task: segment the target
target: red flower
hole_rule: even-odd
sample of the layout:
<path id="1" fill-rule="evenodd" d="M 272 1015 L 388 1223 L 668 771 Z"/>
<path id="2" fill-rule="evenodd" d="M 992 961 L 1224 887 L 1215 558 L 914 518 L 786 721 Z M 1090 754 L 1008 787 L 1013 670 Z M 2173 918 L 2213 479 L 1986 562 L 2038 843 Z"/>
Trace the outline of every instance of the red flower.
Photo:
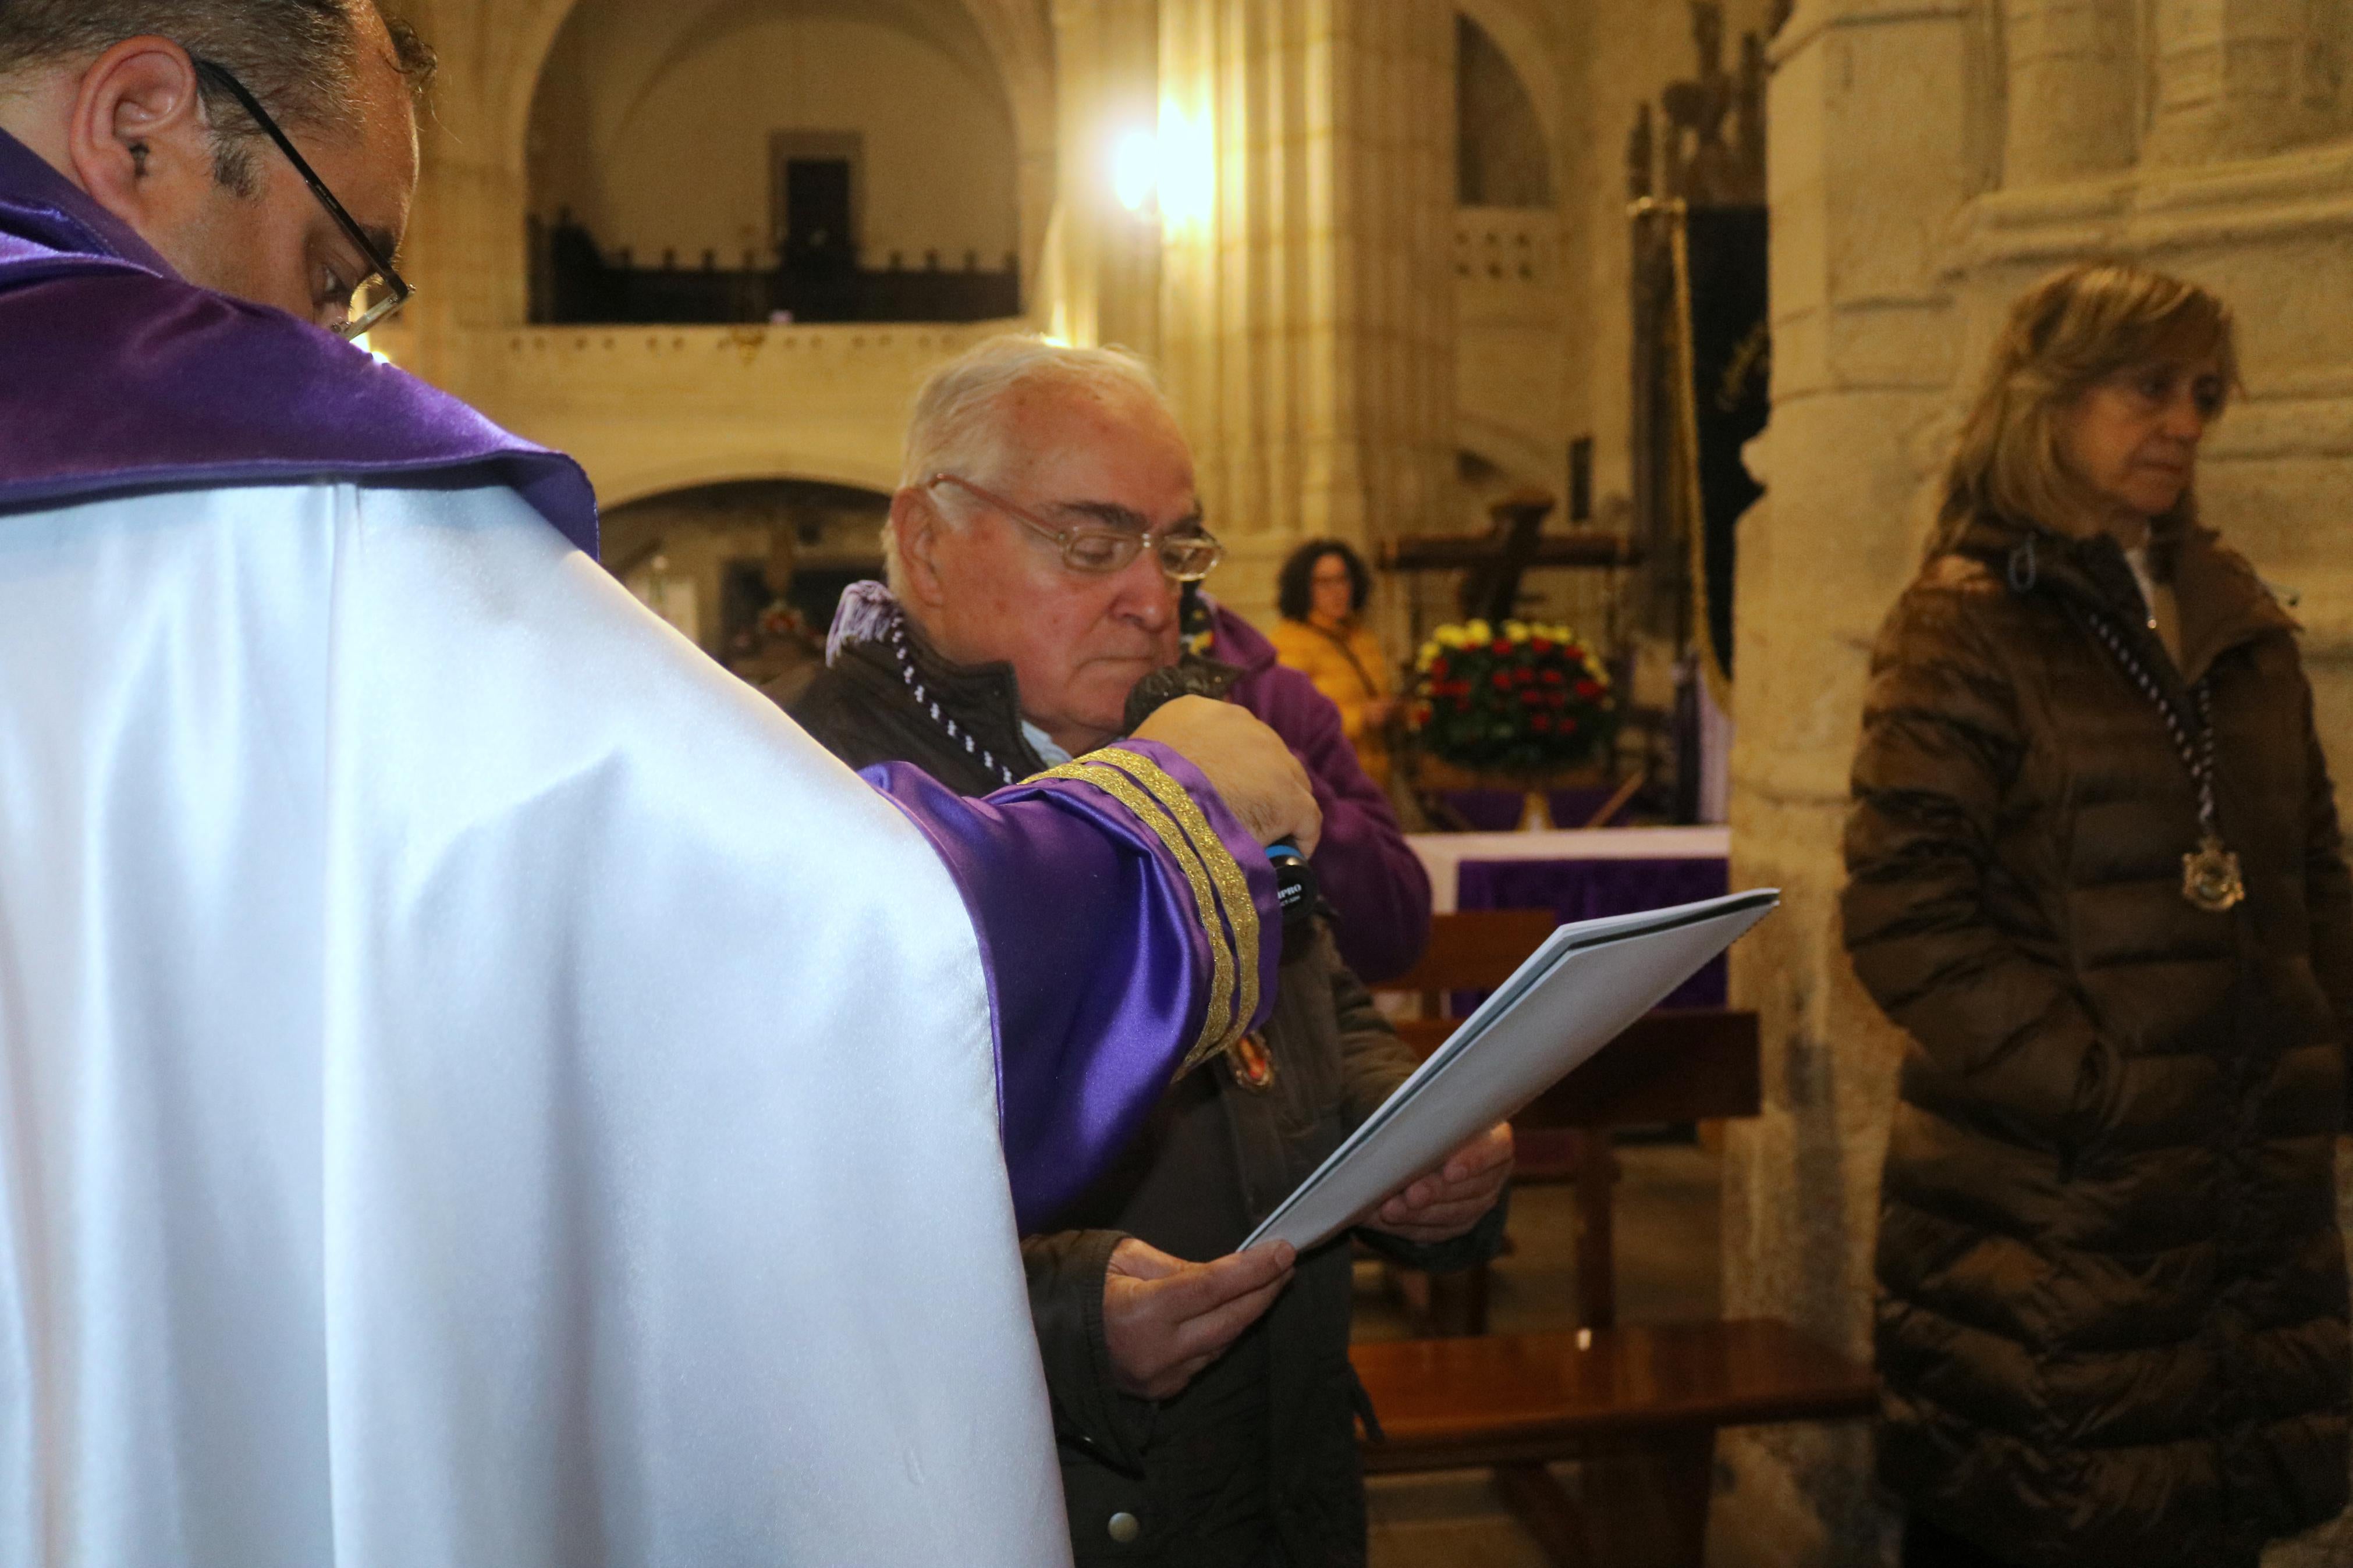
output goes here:
<path id="1" fill-rule="evenodd" d="M 1541 655 L 1549 653 L 1554 646 L 1548 638 L 1535 637 L 1529 642 L 1529 647 L 1534 653 Z"/>
<path id="2" fill-rule="evenodd" d="M 1443 678 L 1449 673 L 1450 662 L 1445 657 L 1441 656 L 1433 660 L 1429 671 L 1433 678 Z"/>
<path id="3" fill-rule="evenodd" d="M 1549 705 L 1556 709 L 1561 709 L 1566 707 L 1567 703 L 1567 695 L 1565 691 L 1556 690 L 1548 694 Z"/>
<path id="4" fill-rule="evenodd" d="M 1531 718 L 1530 724 L 1533 731 L 1538 733 L 1548 733 L 1552 728 L 1552 721 L 1549 716 L 1539 712 Z"/>
<path id="5" fill-rule="evenodd" d="M 1518 685 L 1526 686 L 1534 684 L 1536 679 L 1536 674 L 1533 669 L 1523 668 L 1515 672 L 1514 678 Z"/>
<path id="6" fill-rule="evenodd" d="M 1490 652 L 1497 656 L 1508 655 L 1512 650 L 1512 646 L 1508 640 L 1500 637 L 1493 640 L 1490 646 Z"/>
<path id="7" fill-rule="evenodd" d="M 1504 671 L 1496 671 L 1492 678 L 1493 686 L 1499 691 L 1507 691 L 1511 689 L 1513 683 L 1511 673 Z"/>
<path id="8" fill-rule="evenodd" d="M 1589 679 L 1584 679 L 1577 682 L 1575 689 L 1577 696 L 1584 700 L 1592 700 L 1601 694 L 1602 689 L 1599 683 Z"/>
<path id="9" fill-rule="evenodd" d="M 1578 727 L 1577 721 L 1574 717 L 1563 716 L 1558 723 L 1562 733 L 1574 733 Z"/>
<path id="10" fill-rule="evenodd" d="M 1525 705 L 1532 708 L 1543 706 L 1546 699 L 1543 693 L 1532 689 L 1521 692 L 1521 700 Z"/>
<path id="11" fill-rule="evenodd" d="M 1566 685 L 1566 677 L 1559 668 L 1547 668 L 1542 673 L 1542 679 L 1546 685 L 1556 687 Z"/>

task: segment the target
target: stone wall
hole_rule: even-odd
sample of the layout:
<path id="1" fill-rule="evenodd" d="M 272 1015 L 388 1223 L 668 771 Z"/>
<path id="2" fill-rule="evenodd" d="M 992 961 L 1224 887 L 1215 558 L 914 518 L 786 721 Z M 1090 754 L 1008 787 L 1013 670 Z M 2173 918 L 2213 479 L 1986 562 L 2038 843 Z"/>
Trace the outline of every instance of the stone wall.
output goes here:
<path id="1" fill-rule="evenodd" d="M 1729 1139 L 1725 1194 L 1725 1310 L 1785 1315 L 1866 1356 L 1877 1187 L 1901 1040 L 1854 981 L 1838 941 L 1839 834 L 1872 633 L 1919 559 L 1933 479 L 2009 300 L 2044 270 L 2088 252 L 2130 254 L 2213 285 L 2238 305 L 2249 395 L 2210 437 L 2200 487 L 2206 513 L 2270 580 L 2294 591 L 2341 801 L 2353 768 L 2353 560 L 2341 521 L 2353 489 L 2353 324 L 2340 306 L 2353 288 L 2353 147 L 2347 136 L 2338 7 L 2066 0 L 1803 0 L 1775 44 L 1770 169 L 1776 363 L 1773 424 L 1750 452 L 1770 494 L 1742 524 L 1734 786 L 1735 885 L 1781 885 L 1787 907 L 1735 955 L 1734 993 L 1765 1019 L 1767 1113 Z M 1870 1479 L 1868 1434 L 1855 1427 L 1784 1429 L 1725 1441 L 1715 1530 L 1721 1563 L 1844 1564 L 1891 1562 L 1894 1516 Z M 2274 1568 L 2346 1562 L 2353 1539 L 2337 1527 L 2274 1552 Z"/>

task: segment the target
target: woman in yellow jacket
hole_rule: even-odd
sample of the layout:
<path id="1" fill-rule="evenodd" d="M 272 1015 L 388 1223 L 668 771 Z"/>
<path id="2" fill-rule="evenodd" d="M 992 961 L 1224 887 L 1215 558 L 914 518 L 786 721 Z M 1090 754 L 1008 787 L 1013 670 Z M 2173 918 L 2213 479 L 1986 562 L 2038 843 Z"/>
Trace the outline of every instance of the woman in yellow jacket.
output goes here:
<path id="1" fill-rule="evenodd" d="M 1386 728 L 1398 709 L 1389 663 L 1377 638 L 1360 619 L 1370 588 L 1369 572 L 1361 558 L 1345 542 L 1314 540 L 1299 547 L 1284 563 L 1278 583 L 1278 606 L 1282 618 L 1271 637 L 1282 663 L 1305 673 L 1339 710 L 1345 733 L 1367 774 L 1386 788 L 1390 775 Z"/>

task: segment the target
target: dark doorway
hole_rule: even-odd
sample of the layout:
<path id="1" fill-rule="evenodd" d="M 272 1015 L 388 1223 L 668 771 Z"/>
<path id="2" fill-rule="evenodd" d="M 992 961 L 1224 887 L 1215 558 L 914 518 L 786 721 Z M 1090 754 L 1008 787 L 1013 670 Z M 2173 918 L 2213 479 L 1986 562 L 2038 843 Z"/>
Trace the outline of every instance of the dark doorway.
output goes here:
<path id="1" fill-rule="evenodd" d="M 839 276 L 854 270 L 858 265 L 862 212 L 862 137 L 856 132 L 777 132 L 771 136 L 772 222 L 778 258 L 785 270 L 807 276 Z"/>
<path id="2" fill-rule="evenodd" d="M 839 272 L 854 265 L 856 242 L 852 227 L 852 170 L 848 158 L 791 158 L 785 162 L 786 248 L 788 266 L 797 270 Z"/>

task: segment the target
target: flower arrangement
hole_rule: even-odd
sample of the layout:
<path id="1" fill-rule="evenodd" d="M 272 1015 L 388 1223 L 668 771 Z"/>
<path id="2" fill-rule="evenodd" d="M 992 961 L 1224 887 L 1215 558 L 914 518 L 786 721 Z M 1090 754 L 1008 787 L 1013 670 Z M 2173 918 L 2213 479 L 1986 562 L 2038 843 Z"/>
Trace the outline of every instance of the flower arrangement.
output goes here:
<path id="1" fill-rule="evenodd" d="M 1615 700 L 1609 676 L 1599 658 L 1567 626 L 1506 621 L 1499 627 L 1476 618 L 1465 624 L 1440 626 L 1417 654 L 1415 693 L 1409 718 L 1427 751 L 1444 761 L 1466 768 L 1525 774 L 1538 773 L 1587 761 L 1608 739 L 1614 726 Z"/>

